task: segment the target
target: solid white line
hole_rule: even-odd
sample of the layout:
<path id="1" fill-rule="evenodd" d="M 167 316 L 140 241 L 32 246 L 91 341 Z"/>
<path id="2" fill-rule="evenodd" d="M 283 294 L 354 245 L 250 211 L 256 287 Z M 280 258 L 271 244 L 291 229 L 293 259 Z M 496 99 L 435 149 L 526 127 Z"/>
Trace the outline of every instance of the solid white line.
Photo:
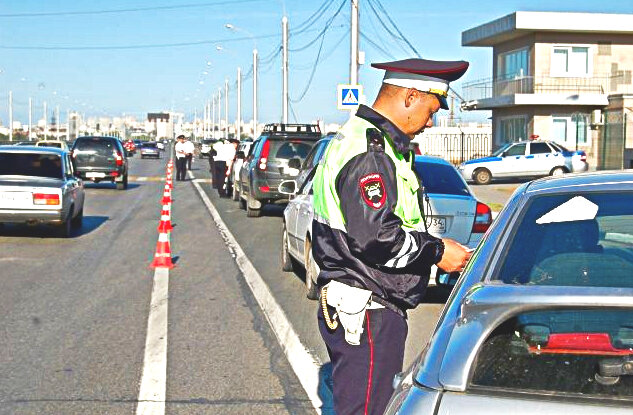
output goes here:
<path id="1" fill-rule="evenodd" d="M 169 270 L 165 268 L 156 268 L 154 276 L 151 298 L 142 375 L 136 415 L 163 415 L 165 411 L 166 389 L 167 354 L 168 294 Z"/>
<path id="2" fill-rule="evenodd" d="M 228 248 L 235 260 L 253 294 L 260 306 L 279 342 L 290 364 L 312 403 L 318 414 L 324 409 L 332 410 L 328 408 L 322 408 L 323 403 L 319 394 L 320 389 L 322 394 L 330 390 L 325 387 L 319 388 L 320 380 L 319 372 L 322 365 L 318 357 L 312 354 L 306 346 L 302 344 L 300 339 L 284 312 L 275 299 L 267 285 L 248 258 L 221 218 L 218 212 L 200 185 L 196 180 L 191 180 L 210 213 Z M 195 179 L 194 175 L 189 170 L 189 178 Z M 331 397 L 326 400 L 331 402 Z"/>

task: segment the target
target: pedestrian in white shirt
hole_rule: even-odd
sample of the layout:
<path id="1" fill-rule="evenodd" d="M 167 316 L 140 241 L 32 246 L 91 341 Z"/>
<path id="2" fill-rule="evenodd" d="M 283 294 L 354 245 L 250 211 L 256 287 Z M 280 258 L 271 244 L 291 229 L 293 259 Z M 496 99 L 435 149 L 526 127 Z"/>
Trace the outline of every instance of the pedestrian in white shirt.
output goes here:
<path id="1" fill-rule="evenodd" d="M 187 147 L 185 143 L 185 136 L 180 134 L 177 138 L 177 142 L 174 147 L 176 158 L 176 181 L 184 181 L 186 173 L 186 164 L 187 160 L 186 157 L 187 151 Z"/>
<path id="2" fill-rule="evenodd" d="M 192 161 L 195 148 L 194 144 L 190 140 L 186 139 L 185 143 L 185 151 L 187 163 L 187 170 L 191 170 Z"/>

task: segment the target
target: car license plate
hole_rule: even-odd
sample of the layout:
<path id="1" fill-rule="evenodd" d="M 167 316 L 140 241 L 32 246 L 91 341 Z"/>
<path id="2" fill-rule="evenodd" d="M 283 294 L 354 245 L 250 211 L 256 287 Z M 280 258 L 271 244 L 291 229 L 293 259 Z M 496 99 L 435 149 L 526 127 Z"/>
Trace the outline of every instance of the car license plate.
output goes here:
<path id="1" fill-rule="evenodd" d="M 32 193 L 28 192 L 0 192 L 0 207 L 9 208 L 22 206 L 26 203 L 32 203 Z"/>
<path id="2" fill-rule="evenodd" d="M 101 178 L 105 177 L 105 173 L 99 172 L 87 172 L 86 175 L 87 178 Z"/>
<path id="3" fill-rule="evenodd" d="M 441 234 L 446 232 L 446 218 L 442 217 L 430 217 L 426 219 L 428 220 L 429 232 L 433 232 Z"/>

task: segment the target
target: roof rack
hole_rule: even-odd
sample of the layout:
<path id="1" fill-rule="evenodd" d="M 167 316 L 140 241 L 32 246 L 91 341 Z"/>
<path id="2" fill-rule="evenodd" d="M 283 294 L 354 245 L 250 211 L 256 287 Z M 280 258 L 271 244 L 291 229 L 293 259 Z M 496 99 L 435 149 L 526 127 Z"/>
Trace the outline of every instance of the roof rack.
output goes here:
<path id="1" fill-rule="evenodd" d="M 315 124 L 294 124 L 274 123 L 266 124 L 264 128 L 263 133 L 281 134 L 292 134 L 294 135 L 301 134 L 320 135 L 321 133 L 319 125 Z"/>

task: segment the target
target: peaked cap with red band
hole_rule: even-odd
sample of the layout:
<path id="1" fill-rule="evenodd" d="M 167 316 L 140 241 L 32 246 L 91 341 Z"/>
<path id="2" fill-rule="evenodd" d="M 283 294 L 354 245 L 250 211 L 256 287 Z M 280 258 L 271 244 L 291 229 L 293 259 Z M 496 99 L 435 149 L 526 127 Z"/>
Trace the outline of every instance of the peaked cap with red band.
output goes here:
<path id="1" fill-rule="evenodd" d="M 422 59 L 406 59 L 404 60 L 380 63 L 372 63 L 371 66 L 378 69 L 382 69 L 386 71 L 383 81 L 385 83 L 406 88 L 412 88 L 424 92 L 433 94 L 437 96 L 443 109 L 450 109 L 446 100 L 448 95 L 449 83 L 458 79 L 465 73 L 469 66 L 469 63 L 465 61 L 438 61 Z"/>

